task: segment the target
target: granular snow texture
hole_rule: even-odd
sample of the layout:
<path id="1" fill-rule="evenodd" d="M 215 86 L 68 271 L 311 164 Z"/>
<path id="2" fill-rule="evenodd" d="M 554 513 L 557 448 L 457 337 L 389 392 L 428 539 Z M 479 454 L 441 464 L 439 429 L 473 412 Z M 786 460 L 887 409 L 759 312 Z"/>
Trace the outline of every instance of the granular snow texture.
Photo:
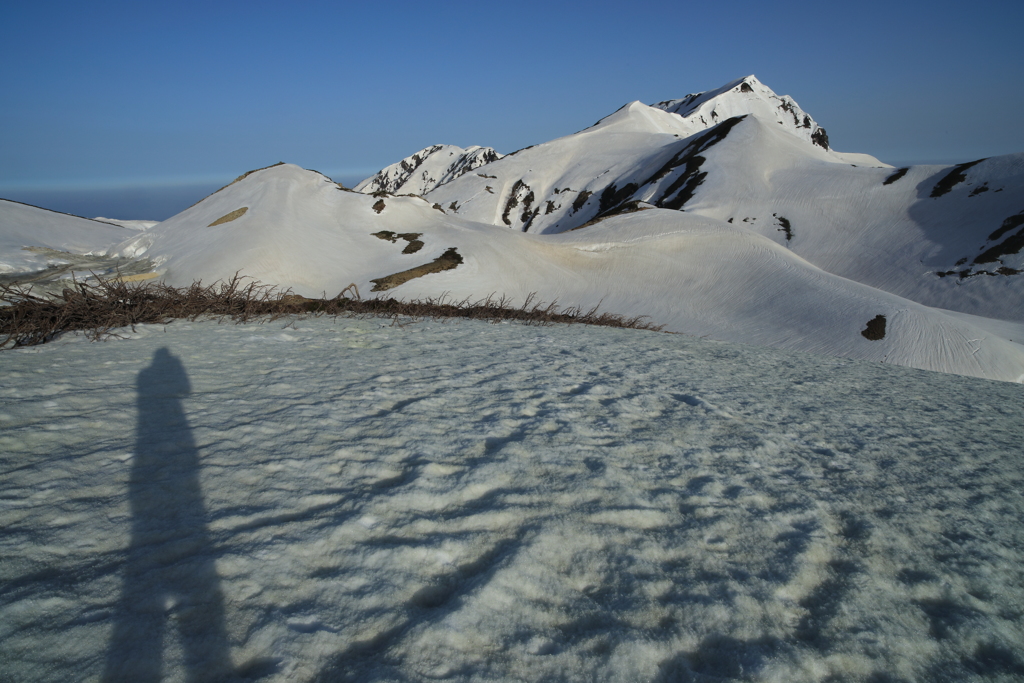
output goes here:
<path id="1" fill-rule="evenodd" d="M 463 322 L 315 319 L 242 326 L 205 321 L 125 330 L 126 339 L 94 344 L 74 335 L 49 345 L 0 353 L 0 680 L 13 681 L 267 680 L 272 681 L 719 681 L 895 681 L 1012 679 L 1024 675 L 1023 385 L 699 340 L 678 335 L 578 326 L 543 327 Z"/>

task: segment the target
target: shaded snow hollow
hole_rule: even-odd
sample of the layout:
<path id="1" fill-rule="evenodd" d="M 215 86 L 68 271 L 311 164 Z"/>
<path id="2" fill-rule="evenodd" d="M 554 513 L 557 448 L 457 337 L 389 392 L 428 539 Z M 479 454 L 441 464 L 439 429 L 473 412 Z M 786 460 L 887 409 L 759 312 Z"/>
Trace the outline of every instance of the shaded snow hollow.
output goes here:
<path id="1" fill-rule="evenodd" d="M 419 322 L 389 328 L 377 320 L 320 319 L 241 326 L 203 322 L 139 327 L 128 339 L 94 344 L 77 337 L 0 355 L 0 468 L 0 656 L 6 681 L 149 680 L 383 681 L 387 680 L 672 681 L 971 680 L 1024 673 L 1023 422 L 1021 385 L 646 332 L 597 328 Z"/>

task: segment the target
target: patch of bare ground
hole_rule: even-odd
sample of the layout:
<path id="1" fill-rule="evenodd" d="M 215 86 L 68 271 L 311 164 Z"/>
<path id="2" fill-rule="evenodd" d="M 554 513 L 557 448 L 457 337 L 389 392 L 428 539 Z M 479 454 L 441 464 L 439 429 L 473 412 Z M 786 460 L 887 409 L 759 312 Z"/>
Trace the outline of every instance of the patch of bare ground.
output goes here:
<path id="1" fill-rule="evenodd" d="M 422 236 L 422 233 L 395 233 L 391 231 L 381 231 L 371 234 L 380 239 L 394 243 L 401 239 L 408 242 L 402 252 L 404 254 L 410 254 L 418 252 L 424 246 L 424 242 L 418 239 Z"/>
<path id="2" fill-rule="evenodd" d="M 247 211 L 249 207 L 241 207 L 217 219 L 207 226 L 209 227 L 213 227 L 233 221 L 244 215 Z"/>
<path id="3" fill-rule="evenodd" d="M 410 280 L 429 274 L 453 269 L 463 263 L 463 258 L 453 246 L 431 262 L 423 265 L 370 281 L 375 284 L 370 291 L 384 291 L 398 286 Z"/>
<path id="4" fill-rule="evenodd" d="M 620 315 L 598 312 L 598 307 L 587 310 L 577 307 L 562 309 L 554 302 L 544 305 L 531 294 L 521 306 L 514 307 L 508 298 L 491 296 L 478 300 L 448 301 L 446 296 L 422 300 L 402 301 L 391 298 L 362 299 L 355 284 L 350 285 L 332 299 L 304 297 L 236 275 L 229 280 L 207 285 L 197 282 L 188 287 L 176 288 L 160 282 L 100 279 L 95 282 L 77 282 L 59 294 L 38 295 L 18 285 L 0 285 L 0 349 L 24 347 L 46 343 L 67 332 L 81 331 L 92 341 L 116 336 L 114 330 L 141 324 L 166 324 L 176 319 L 220 318 L 233 320 L 237 323 L 262 322 L 288 316 L 322 315 L 394 318 L 405 317 L 438 319 L 461 318 L 500 321 L 517 321 L 530 324 L 575 323 L 657 331 L 663 328 L 648 322 L 646 316 L 627 318 Z"/>

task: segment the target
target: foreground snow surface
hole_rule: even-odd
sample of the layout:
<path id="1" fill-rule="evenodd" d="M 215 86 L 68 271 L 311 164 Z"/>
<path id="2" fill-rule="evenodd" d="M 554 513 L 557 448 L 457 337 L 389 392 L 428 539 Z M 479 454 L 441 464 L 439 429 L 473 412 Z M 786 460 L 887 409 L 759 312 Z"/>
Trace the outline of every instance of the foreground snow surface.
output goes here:
<path id="1" fill-rule="evenodd" d="M 158 680 L 416 681 L 420 680 L 627 681 L 1012 680 L 1024 674 L 1024 473 L 1020 385 L 640 331 L 457 322 L 314 319 L 240 326 L 211 321 L 140 327 L 126 338 L 97 344 L 72 336 L 46 346 L 0 353 L 0 679 L 17 681 Z"/>

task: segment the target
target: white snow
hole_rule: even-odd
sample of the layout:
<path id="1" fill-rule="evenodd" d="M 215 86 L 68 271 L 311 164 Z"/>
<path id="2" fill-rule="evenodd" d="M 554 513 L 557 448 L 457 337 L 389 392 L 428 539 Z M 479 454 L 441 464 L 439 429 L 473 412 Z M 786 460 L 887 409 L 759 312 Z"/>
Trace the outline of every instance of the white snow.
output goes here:
<path id="1" fill-rule="evenodd" d="M 433 145 L 381 170 L 376 174 L 358 183 L 354 189 L 368 194 L 383 191 L 393 194 L 409 194 L 422 195 L 473 170 L 503 156 L 490 147 L 471 146 L 465 149 L 452 145 Z"/>
<path id="2" fill-rule="evenodd" d="M 82 254 L 105 254 L 114 246 L 133 233 L 121 226 L 48 210 L 0 198 L 0 273 L 23 272 L 43 269 L 52 264 L 68 263 L 51 252 L 66 251 Z"/>
<path id="3" fill-rule="evenodd" d="M 93 220 L 109 223 L 131 229 L 142 231 L 151 228 L 159 223 L 159 221 L 145 220 L 126 220 L 101 217 L 97 217 Z"/>
<path id="4" fill-rule="evenodd" d="M 681 335 L 602 328 L 395 320 L 311 319 L 242 326 L 205 321 L 123 330 L 124 339 L 95 344 L 73 335 L 46 346 L 0 352 L 0 659 L 6 680 L 228 680 L 304 681 L 373 680 L 749 680 L 753 681 L 1010 680 L 1024 672 L 1024 537 L 1022 386 L 862 362 L 707 341 Z"/>

